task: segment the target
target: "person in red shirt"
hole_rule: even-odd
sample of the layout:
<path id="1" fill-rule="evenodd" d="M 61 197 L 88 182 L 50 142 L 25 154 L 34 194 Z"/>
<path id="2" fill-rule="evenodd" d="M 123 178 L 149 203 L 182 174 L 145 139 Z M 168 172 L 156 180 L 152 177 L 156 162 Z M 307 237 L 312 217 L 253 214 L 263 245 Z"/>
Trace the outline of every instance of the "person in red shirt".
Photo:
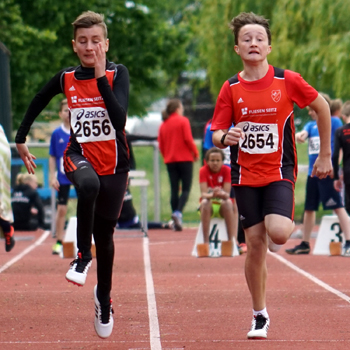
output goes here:
<path id="1" fill-rule="evenodd" d="M 200 205 L 201 221 L 203 230 L 204 244 L 198 244 L 197 249 L 198 257 L 203 257 L 211 255 L 209 240 L 210 221 L 212 217 L 221 217 L 225 219 L 226 229 L 227 229 L 228 241 L 223 241 L 221 248 L 221 255 L 226 256 L 232 256 L 233 244 L 232 239 L 236 236 L 237 230 L 235 227 L 235 221 L 233 207 L 233 199 L 230 198 L 231 186 L 231 181 L 230 168 L 224 165 L 225 154 L 221 149 L 214 147 L 208 150 L 205 155 L 206 164 L 200 168 L 199 175 L 200 188 L 201 194 Z"/>
<path id="2" fill-rule="evenodd" d="M 179 99 L 170 99 L 167 104 L 166 109 L 162 112 L 163 122 L 160 127 L 158 136 L 159 148 L 162 155 L 168 171 L 171 189 L 171 196 L 170 201 L 172 212 L 172 218 L 174 221 L 174 227 L 176 231 L 182 231 L 182 212 L 188 200 L 192 182 L 193 162 L 199 160 L 199 153 L 193 138 L 189 120 L 183 116 L 183 105 Z M 181 194 L 179 193 L 180 187 L 181 182 Z"/>
<path id="3" fill-rule="evenodd" d="M 243 70 L 224 83 L 218 97 L 212 122 L 213 142 L 217 147 L 224 148 L 231 145 L 231 174 L 241 223 L 245 231 L 246 242 L 248 247 L 245 268 L 245 274 L 252 300 L 253 316 L 251 328 L 247 335 L 249 339 L 267 338 L 270 321 L 266 306 L 266 285 L 267 273 L 266 262 L 267 246 L 272 250 L 288 240 L 294 228 L 294 188 L 297 172 L 297 162 L 293 108 L 295 103 L 301 108 L 308 106 L 316 111 L 320 138 L 320 151 L 314 166 L 312 175 L 324 178 L 332 173 L 330 137 L 330 111 L 327 103 L 321 95 L 303 80 L 300 74 L 268 65 L 267 57 L 271 50 L 271 35 L 268 20 L 253 13 L 241 13 L 230 22 L 235 36 L 234 50 L 242 58 Z"/>

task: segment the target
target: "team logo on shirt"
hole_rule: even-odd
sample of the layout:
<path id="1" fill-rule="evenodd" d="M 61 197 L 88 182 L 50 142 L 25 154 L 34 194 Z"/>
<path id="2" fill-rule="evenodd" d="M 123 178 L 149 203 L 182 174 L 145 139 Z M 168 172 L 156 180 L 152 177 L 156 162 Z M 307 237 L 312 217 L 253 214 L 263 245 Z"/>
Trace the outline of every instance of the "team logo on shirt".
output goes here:
<path id="1" fill-rule="evenodd" d="M 77 96 L 71 96 L 72 103 L 77 103 Z"/>
<path id="2" fill-rule="evenodd" d="M 272 90 L 271 95 L 273 101 L 277 103 L 278 102 L 280 101 L 281 97 L 281 90 Z"/>
<path id="3" fill-rule="evenodd" d="M 242 115 L 247 115 L 248 111 L 248 110 L 247 106 L 246 108 L 243 108 L 241 109 Z"/>

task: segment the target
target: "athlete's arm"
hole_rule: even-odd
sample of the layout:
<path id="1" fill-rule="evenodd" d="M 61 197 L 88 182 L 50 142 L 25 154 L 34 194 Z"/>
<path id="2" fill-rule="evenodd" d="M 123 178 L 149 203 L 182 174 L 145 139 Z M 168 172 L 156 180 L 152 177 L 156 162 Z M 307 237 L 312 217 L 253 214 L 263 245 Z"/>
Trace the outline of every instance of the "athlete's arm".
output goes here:
<path id="1" fill-rule="evenodd" d="M 316 120 L 318 128 L 320 140 L 320 149 L 319 154 L 315 162 L 311 176 L 315 176 L 315 175 L 321 179 L 329 175 L 332 175 L 331 150 L 331 119 L 329 106 L 325 99 L 319 94 L 318 94 L 317 98 L 312 102 L 308 105 L 316 112 L 317 116 Z"/>
<path id="2" fill-rule="evenodd" d="M 120 131 L 124 130 L 126 122 L 128 105 L 129 91 L 129 75 L 128 71 L 126 67 L 122 65 L 113 66 L 113 70 L 115 67 L 115 77 L 113 83 L 113 87 L 112 89 L 105 75 L 97 79 L 97 85 L 106 106 L 109 116 L 111 120 L 112 124 L 116 131 Z M 107 69 L 109 68 L 107 64 Z"/>
<path id="3" fill-rule="evenodd" d="M 296 136 L 296 142 L 300 143 L 304 143 L 308 137 L 308 132 L 305 130 L 303 130 L 301 131 L 297 133 L 296 132 L 295 138 Z"/>

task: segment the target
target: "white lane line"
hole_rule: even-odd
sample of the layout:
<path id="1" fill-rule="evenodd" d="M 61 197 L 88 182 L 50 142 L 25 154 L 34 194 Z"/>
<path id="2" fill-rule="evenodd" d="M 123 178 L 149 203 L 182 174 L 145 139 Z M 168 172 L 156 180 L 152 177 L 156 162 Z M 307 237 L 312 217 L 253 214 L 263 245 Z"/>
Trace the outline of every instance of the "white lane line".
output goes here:
<path id="1" fill-rule="evenodd" d="M 32 244 L 19 254 L 13 258 L 8 262 L 2 266 L 0 268 L 0 273 L 1 273 L 7 269 L 15 263 L 21 259 L 27 254 L 37 247 L 39 245 L 47 238 L 50 233 L 50 231 L 44 231 L 44 232 L 39 238 L 39 239 Z"/>
<path id="2" fill-rule="evenodd" d="M 274 253 L 268 252 L 269 254 L 295 271 L 300 274 L 304 276 L 313 282 L 318 285 L 342 299 L 349 303 L 350 303 L 350 297 L 334 288 L 330 286 L 324 282 L 320 280 L 311 274 L 303 270 L 292 263 L 286 259 L 279 255 Z"/>
<path id="3" fill-rule="evenodd" d="M 160 333 L 158 319 L 156 303 L 155 295 L 151 265 L 149 249 L 149 238 L 144 236 L 143 241 L 144 264 L 145 270 L 145 274 L 147 295 L 148 309 L 149 320 L 150 334 L 150 340 L 151 350 L 162 350 L 160 339 Z"/>

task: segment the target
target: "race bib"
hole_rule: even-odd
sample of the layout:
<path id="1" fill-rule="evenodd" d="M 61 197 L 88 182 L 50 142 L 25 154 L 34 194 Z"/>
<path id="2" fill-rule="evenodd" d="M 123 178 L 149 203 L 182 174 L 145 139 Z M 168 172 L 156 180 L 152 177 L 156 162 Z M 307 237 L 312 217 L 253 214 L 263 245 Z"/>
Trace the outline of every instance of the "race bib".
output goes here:
<path id="1" fill-rule="evenodd" d="M 267 154 L 276 152 L 278 149 L 279 140 L 278 129 L 278 125 L 276 124 L 255 123 L 251 122 L 242 122 L 235 125 L 241 128 L 245 134 L 245 139 L 240 139 L 239 144 L 241 151 L 251 154 Z"/>
<path id="2" fill-rule="evenodd" d="M 71 110 L 71 126 L 78 143 L 84 143 L 91 142 L 106 141 L 111 140 L 116 138 L 115 131 L 111 123 L 108 113 L 106 109 L 101 107 L 96 107 L 92 108 L 79 108 Z"/>
<path id="3" fill-rule="evenodd" d="M 309 155 L 314 154 L 319 154 L 320 146 L 320 138 L 319 136 L 309 137 L 308 149 Z"/>

